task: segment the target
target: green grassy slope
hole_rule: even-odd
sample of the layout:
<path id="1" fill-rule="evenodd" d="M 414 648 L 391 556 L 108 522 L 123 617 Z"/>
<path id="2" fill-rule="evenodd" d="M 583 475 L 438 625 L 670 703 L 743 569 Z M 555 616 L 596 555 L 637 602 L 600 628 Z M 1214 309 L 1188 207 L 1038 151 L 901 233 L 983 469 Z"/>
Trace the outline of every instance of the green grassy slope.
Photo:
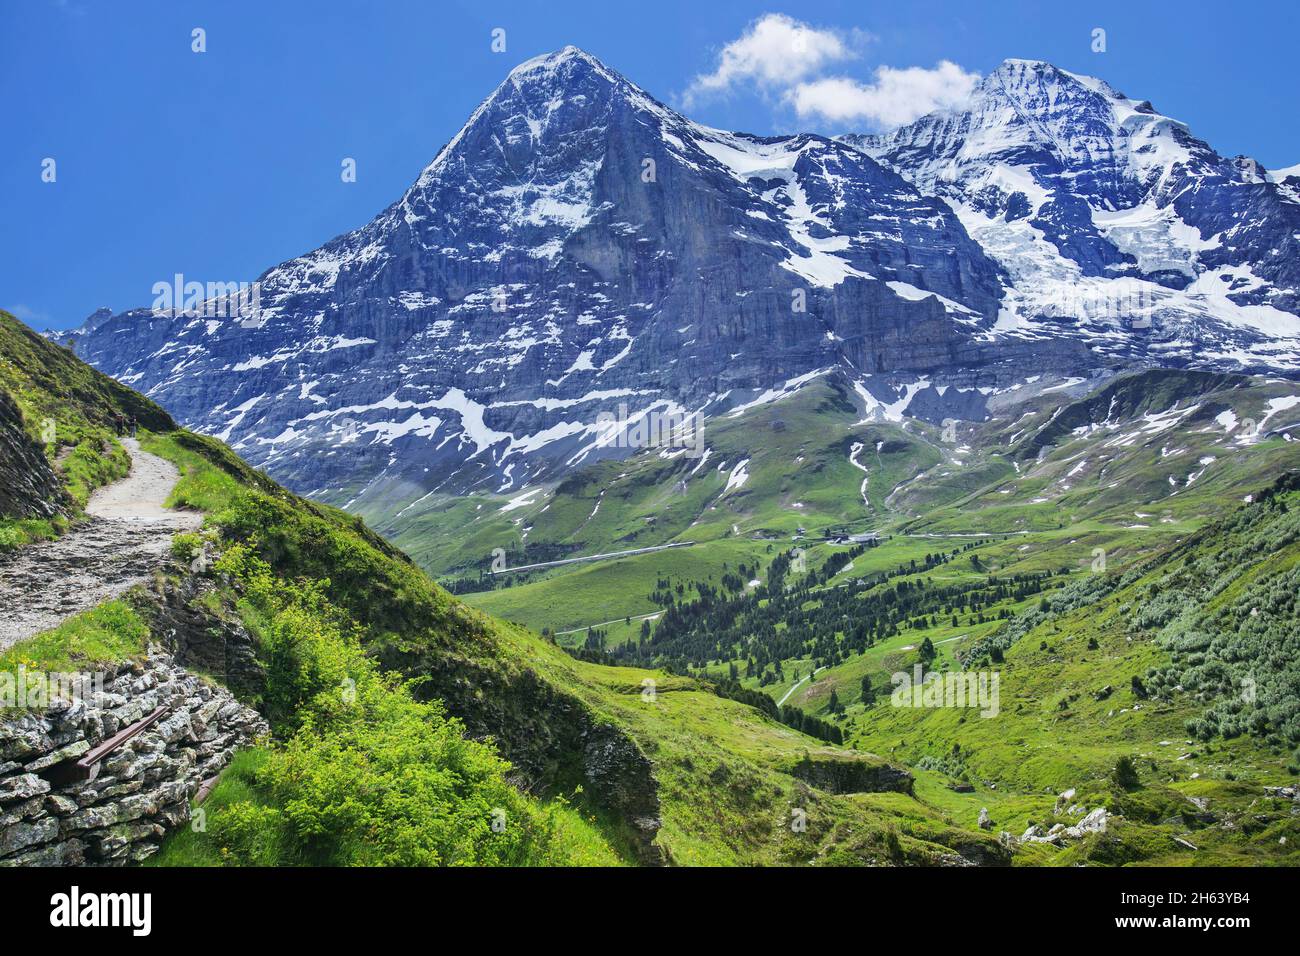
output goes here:
<path id="1" fill-rule="evenodd" d="M 844 719 L 853 741 L 911 764 L 932 765 L 975 785 L 975 793 L 947 797 L 969 820 L 985 805 L 1000 826 L 1017 833 L 1031 822 L 1052 823 L 1055 794 L 1076 787 L 1080 804 L 1109 807 L 1125 817 L 1117 832 L 1091 846 L 1051 851 L 1050 862 L 1267 863 L 1295 864 L 1300 826 L 1286 802 L 1269 799 L 1264 787 L 1293 784 L 1300 769 L 1300 700 L 1296 694 L 1294 603 L 1300 538 L 1294 480 L 1282 494 L 1248 505 L 1159 556 L 1125 572 L 1099 575 L 1097 592 L 1076 606 L 1053 600 L 1047 614 L 1032 608 L 1025 626 L 1000 630 L 967 646 L 970 667 L 1001 672 L 1001 713 L 986 720 L 967 710 L 850 705 Z M 1110 776 L 1118 760 L 1127 756 L 1137 764 L 1139 787 L 1117 787 Z M 912 665 L 906 656 L 863 663 L 884 684 L 890 669 Z M 995 647 L 1005 660 L 988 660 Z M 1265 603 L 1275 593 L 1282 603 Z"/>
<path id="2" fill-rule="evenodd" d="M 695 547 L 506 577 L 506 587 L 466 594 L 467 601 L 528 625 L 563 630 L 652 613 L 650 647 L 636 650 L 641 621 L 605 626 L 614 656 L 738 682 L 840 725 L 850 744 L 914 768 L 919 802 L 969 830 L 986 806 L 1000 828 L 1018 834 L 1031 823 L 1078 822 L 1054 813 L 1056 794 L 1073 786 L 1088 807 L 1105 806 L 1118 815 L 1111 834 L 1061 848 L 1026 844 L 1015 853 L 1018 862 L 1292 862 L 1296 838 L 1262 788 L 1290 781 L 1299 761 L 1277 702 L 1264 734 L 1246 734 L 1224 686 L 1175 691 L 1178 680 L 1208 682 L 1243 651 L 1226 640 L 1244 611 L 1231 609 L 1171 637 L 1139 625 L 1150 581 L 1179 567 L 1189 548 L 1238 550 L 1242 576 L 1270 595 L 1285 592 L 1293 551 L 1241 546 L 1229 516 L 1300 464 L 1300 446 L 1276 431 L 1300 417 L 1291 382 L 1174 371 L 1119 375 L 1078 401 L 1051 393 L 1030 397 L 983 424 L 959 426 L 955 438 L 921 423 L 861 423 L 832 382 L 819 382 L 780 403 L 706 429 L 707 470 L 648 454 L 593 467 L 501 514 L 504 498 L 465 499 L 462 513 L 495 514 L 497 536 L 469 537 L 453 524 L 398 532 L 449 544 L 464 556 L 486 546 L 517 548 L 525 530 L 529 547 L 571 546 L 577 554 L 691 539 Z M 842 527 L 890 535 L 822 584 L 853 596 L 843 624 L 786 657 L 764 658 L 762 628 L 773 623 L 779 640 L 790 622 L 768 620 L 770 562 L 798 547 L 809 571 L 846 562 L 848 547 L 815 538 Z M 890 707 L 891 674 L 912 669 L 927 641 L 936 654 L 927 669 L 954 670 L 980 661 L 1003 670 L 1001 715 L 985 721 L 965 710 Z M 859 649 L 847 638 L 885 587 L 986 589 L 996 581 L 1050 573 L 1046 592 L 990 600 L 925 603 Z M 663 640 L 663 610 L 675 605 L 705 621 L 702 634 L 715 636 L 739 621 L 739 643 L 701 653 Z M 738 618 L 700 598 L 743 562 L 762 580 Z M 1141 787 L 1129 792 L 1109 779 L 1120 757 L 1136 760 Z M 729 467 L 747 457 L 751 478 L 739 491 L 722 494 Z M 1170 685 L 1161 699 L 1133 700 L 1132 677 Z M 1284 675 L 1270 683 L 1272 698 L 1300 699 Z M 814 613 L 828 595 L 801 591 L 797 606 Z M 666 500 L 675 504 L 671 520 L 640 526 Z M 989 664 L 988 649 L 1027 629 L 1028 635 L 1000 649 L 1004 660 Z M 1263 800 L 1268 824 L 1246 822 L 1246 807 Z M 855 442 L 865 445 L 866 476 L 848 460 Z M 650 598 L 661 581 L 678 594 L 671 606 Z M 590 516 L 597 501 L 621 503 L 613 517 Z M 1269 621 L 1284 619 L 1290 608 L 1270 597 Z M 1122 590 L 1091 593 L 1098 580 L 1126 581 Z M 1201 742 L 1191 726 L 1229 729 Z M 864 678 L 875 689 L 875 704 L 860 702 Z M 469 561 L 432 567 L 462 576 Z M 925 559 L 940 551 L 948 560 L 932 566 Z M 1214 564 L 1207 578 L 1230 573 Z M 581 644 L 582 631 L 561 640 Z"/>
<path id="3" fill-rule="evenodd" d="M 864 422 L 834 378 L 816 381 L 787 399 L 705 427 L 706 461 L 646 453 L 584 469 L 561 483 L 510 496 L 476 495 L 449 502 L 430 500 L 402 518 L 367 516 L 430 571 L 466 590 L 464 599 L 497 615 L 556 632 L 657 612 L 648 597 L 661 579 L 683 584 L 720 578 L 726 567 L 765 565 L 803 526 L 811 539 L 835 529 L 914 535 L 910 541 L 894 539 L 879 560 L 914 556 L 988 532 L 1031 537 L 996 549 L 994 567 L 1090 566 L 1097 548 L 1121 563 L 1188 533 L 1295 461 L 1296 446 L 1265 432 L 1297 416 L 1294 406 L 1275 413 L 1258 435 L 1245 436 L 1245 421 L 1265 422 L 1271 401 L 1292 394 L 1286 382 L 1170 371 L 1118 376 L 1086 400 L 1064 403 L 1060 393 L 1037 396 L 982 425 L 961 425 L 953 441 L 925 423 Z M 499 547 L 509 565 L 688 541 L 691 548 L 479 579 Z M 726 478 L 736 463 L 748 459 L 749 481 L 726 493 Z M 637 636 L 638 624 L 610 626 L 612 641 Z M 833 550 L 804 540 L 814 564 Z M 858 442 L 865 474 L 849 460 Z M 1065 429 L 1060 420 L 1084 423 Z"/>
<path id="4" fill-rule="evenodd" d="M 497 621 L 454 600 L 351 515 L 299 499 L 252 473 L 219 443 L 180 432 L 151 442 L 150 449 L 179 461 L 186 477 L 176 491 L 177 504 L 206 504 L 223 548 L 242 541 L 283 579 L 313 579 L 360 629 L 363 646 L 388 669 L 415 678 L 418 699 L 440 699 L 476 733 L 489 733 L 542 792 L 569 794 L 586 789 L 579 801 L 625 854 L 638 841 L 626 818 L 629 807 L 650 806 L 662 817 L 654 851 L 678 863 L 810 862 L 828 855 L 930 863 L 963 853 L 996 860 L 1000 850 L 987 838 L 951 827 L 943 815 L 902 795 L 829 794 L 807 786 L 792 771 L 799 761 L 829 758 L 831 748 L 781 725 L 748 706 L 716 696 L 705 683 L 652 670 L 611 668 L 577 661 L 526 629 Z M 644 793 L 603 793 L 593 788 L 583 760 L 582 737 L 605 732 L 629 743 L 630 762 L 645 761 L 646 775 L 626 774 L 610 786 L 646 787 Z M 878 768 L 878 757 L 835 749 L 836 758 Z M 808 814 L 808 829 L 798 833 L 783 824 L 794 807 Z"/>
<path id="5" fill-rule="evenodd" d="M 356 516 L 293 495 L 247 465 L 218 441 L 175 429 L 159 417 L 142 437 L 146 449 L 176 462 L 183 475 L 169 503 L 207 513 L 201 539 L 220 557 L 201 582 L 199 602 L 208 613 L 238 621 L 256 637 L 267 682 L 254 701 L 270 717 L 276 738 L 242 756 L 211 797 L 206 832 L 180 834 L 165 847 L 161 864 L 548 863 L 678 862 L 684 864 L 1005 861 L 1005 854 L 988 835 L 954 825 L 946 814 L 906 794 L 907 779 L 870 754 L 825 745 L 718 693 L 708 682 L 651 669 L 612 668 L 576 660 L 532 631 L 494 619 L 454 598 Z M 30 407 L 102 437 L 106 417 L 129 407 L 101 377 L 24 335 L 16 348 L 0 344 Z M 14 649 L 6 664 L 85 653 L 127 657 L 141 652 L 152 589 L 143 589 Z M 67 405 L 78 390 L 57 371 L 65 365 L 108 404 Z M 720 525 L 702 540 L 732 546 Z M 187 535 L 176 551 L 188 557 L 201 543 Z M 511 823 L 499 832 L 490 825 L 498 808 Z M 40 380 L 34 366 L 57 370 Z M 605 536 L 627 534 L 612 524 Z M 186 573 L 178 562 L 166 576 Z"/>
<path id="6" fill-rule="evenodd" d="M 493 548 L 506 549 L 511 566 L 549 558 L 549 551 L 592 554 L 685 540 L 710 541 L 735 535 L 788 537 L 798 526 L 867 525 L 892 486 L 891 479 L 913 473 L 916 458 L 932 463 L 940 455 L 935 448 L 894 426 L 855 425 L 858 416 L 842 383 L 828 379 L 813 383 L 778 405 L 759 406 L 740 416 L 709 422 L 704 431 L 705 458 L 640 454 L 626 460 L 595 463 L 555 486 L 540 487 L 534 495 L 477 495 L 451 501 L 433 499 L 409 510 L 399 522 L 390 514 L 362 514 L 433 572 L 451 578 L 488 566 Z M 869 508 L 858 493 L 864 474 L 849 462 L 849 449 L 855 440 L 871 444 L 862 459 L 870 468 Z M 727 476 L 744 459 L 749 479 L 727 493 Z M 522 496 L 527 503 L 506 508 Z"/>
<path id="7" fill-rule="evenodd" d="M 7 313 L 0 311 L 0 392 L 4 392 L 4 409 L 0 409 L 0 425 L 8 415 L 19 420 L 7 422 L 44 455 L 61 491 L 52 514 L 40 519 L 13 513 L 0 516 L 0 551 L 59 534 L 77 516 L 95 488 L 125 475 L 130 461 L 117 440 L 114 416 L 135 420 L 144 428 L 170 429 L 176 427 L 167 413 L 147 399 L 81 363 L 68 350 L 55 346 Z M 31 475 L 3 475 L 6 484 L 26 484 Z"/>

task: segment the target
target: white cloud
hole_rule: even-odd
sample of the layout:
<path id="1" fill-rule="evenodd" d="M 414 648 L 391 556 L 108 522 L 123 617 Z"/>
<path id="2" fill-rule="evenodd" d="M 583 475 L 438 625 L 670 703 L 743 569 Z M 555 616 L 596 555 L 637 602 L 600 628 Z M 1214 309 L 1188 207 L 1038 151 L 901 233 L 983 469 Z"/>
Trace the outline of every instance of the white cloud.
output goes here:
<path id="1" fill-rule="evenodd" d="M 848 35 L 812 27 L 783 14 L 769 13 L 751 23 L 741 37 L 722 48 L 715 71 L 695 77 L 683 97 L 686 107 L 690 108 L 701 95 L 725 93 L 740 83 L 752 80 L 763 86 L 784 88 L 820 71 L 826 65 L 857 56 L 852 44 L 861 40 L 864 35 L 856 32 Z"/>
<path id="2" fill-rule="evenodd" d="M 813 116 L 840 123 L 865 121 L 881 128 L 896 128 L 935 110 L 957 107 L 966 102 L 979 78 L 979 73 L 965 71 L 957 64 L 944 60 L 931 69 L 919 67 L 897 68 L 882 66 L 876 69 L 873 83 L 865 84 L 847 77 L 828 77 L 795 84 L 784 95 L 801 118 Z"/>

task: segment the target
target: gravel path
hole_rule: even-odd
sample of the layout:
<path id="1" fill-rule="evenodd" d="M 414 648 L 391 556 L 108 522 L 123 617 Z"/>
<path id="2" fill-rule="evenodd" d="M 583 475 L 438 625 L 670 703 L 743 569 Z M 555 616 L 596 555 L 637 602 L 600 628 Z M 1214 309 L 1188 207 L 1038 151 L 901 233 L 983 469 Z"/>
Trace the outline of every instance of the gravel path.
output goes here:
<path id="1" fill-rule="evenodd" d="M 173 532 L 196 529 L 203 523 L 201 514 L 168 510 L 162 505 L 180 475 L 173 464 L 141 450 L 135 438 L 121 440 L 133 459 L 129 476 L 94 492 L 86 510 L 90 517 L 57 540 L 32 545 L 0 557 L 0 651 L 149 579 L 168 551 Z"/>

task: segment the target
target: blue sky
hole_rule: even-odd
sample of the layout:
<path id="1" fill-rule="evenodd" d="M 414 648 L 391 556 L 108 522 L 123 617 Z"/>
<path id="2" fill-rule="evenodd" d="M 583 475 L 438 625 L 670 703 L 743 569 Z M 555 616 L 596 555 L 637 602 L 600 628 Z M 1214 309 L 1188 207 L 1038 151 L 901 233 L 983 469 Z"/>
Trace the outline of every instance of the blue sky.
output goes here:
<path id="1" fill-rule="evenodd" d="M 921 94 L 942 96 L 945 83 L 992 70 L 1004 57 L 1044 58 L 1064 68 L 1094 75 L 1182 120 L 1223 154 L 1250 154 L 1271 169 L 1300 163 L 1295 45 L 1300 19 L 1293 0 L 1234 6 L 1218 2 L 977 3 L 972 0 L 800 3 L 654 0 L 647 3 L 376 0 L 372 3 L 146 0 L 0 0 L 0 212 L 0 304 L 39 328 L 74 326 L 101 304 L 118 310 L 150 303 L 152 286 L 178 272 L 201 281 L 251 281 L 269 267 L 364 223 L 399 195 L 513 65 L 536 54 L 576 43 L 663 100 L 709 125 L 765 133 L 810 129 L 830 133 L 881 125 Z M 738 46 L 721 74 L 724 52 L 764 16 L 780 12 L 809 27 L 814 58 L 826 54 L 803 80 L 834 77 L 839 88 L 809 87 L 801 100 Z M 920 85 L 885 89 L 881 67 Z M 357 160 L 357 182 L 340 181 L 343 157 Z M 206 53 L 191 52 L 193 28 L 206 30 Z M 1106 30 L 1106 52 L 1092 52 L 1092 30 Z M 492 52 L 492 30 L 505 30 L 505 53 Z M 41 181 L 46 157 L 56 160 L 54 183 Z"/>

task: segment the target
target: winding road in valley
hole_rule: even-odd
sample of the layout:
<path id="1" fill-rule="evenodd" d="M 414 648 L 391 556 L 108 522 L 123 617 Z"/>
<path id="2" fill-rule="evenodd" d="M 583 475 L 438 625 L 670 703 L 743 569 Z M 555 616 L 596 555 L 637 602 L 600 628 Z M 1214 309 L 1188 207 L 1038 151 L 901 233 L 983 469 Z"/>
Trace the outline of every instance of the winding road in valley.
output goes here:
<path id="1" fill-rule="evenodd" d="M 783 705 L 789 698 L 802 684 L 806 682 L 820 670 L 824 670 L 825 667 L 814 669 L 809 675 L 806 675 L 789 688 L 787 691 L 777 702 L 778 707 Z"/>
<path id="2" fill-rule="evenodd" d="M 696 542 L 692 541 L 684 541 L 655 546 L 582 556 L 492 570 L 492 574 L 504 574 L 599 560 L 606 560 L 658 552 L 671 549 L 694 546 Z"/>
<path id="3" fill-rule="evenodd" d="M 619 618 L 561 631 L 555 632 L 555 636 L 560 636 L 587 631 L 587 630 L 627 621 L 628 617 Z M 663 611 L 631 616 L 630 621 L 634 623 L 649 620 L 654 620 L 662 616 Z"/>

